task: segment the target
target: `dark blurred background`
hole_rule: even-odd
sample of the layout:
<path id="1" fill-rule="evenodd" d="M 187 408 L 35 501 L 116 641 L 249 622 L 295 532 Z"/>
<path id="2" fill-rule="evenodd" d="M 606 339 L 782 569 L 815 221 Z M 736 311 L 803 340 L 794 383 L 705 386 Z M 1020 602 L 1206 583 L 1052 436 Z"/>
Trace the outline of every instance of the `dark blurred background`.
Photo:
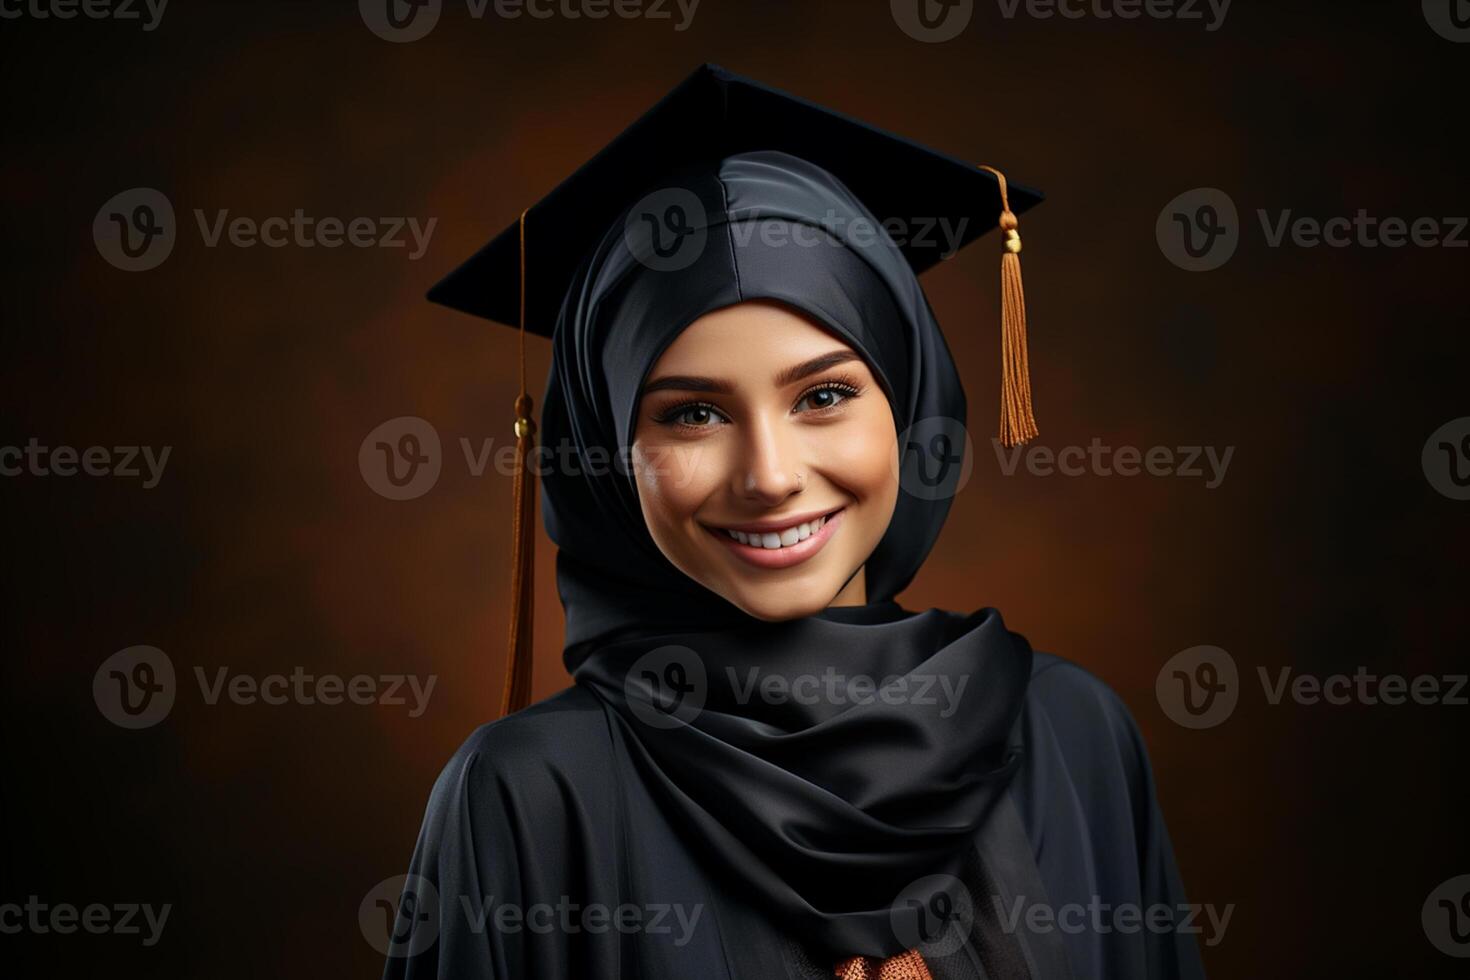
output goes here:
<path id="1" fill-rule="evenodd" d="M 499 705 L 508 601 L 509 479 L 468 467 L 460 443 L 508 445 L 515 377 L 512 334 L 423 302 L 424 289 L 576 167 L 699 63 L 711 60 L 1044 189 L 1049 200 L 1022 220 L 1040 446 L 1234 447 L 1225 477 L 1004 474 L 989 443 L 997 397 L 997 239 L 981 242 L 923 279 L 971 393 L 976 466 L 934 555 L 903 599 L 908 607 L 996 608 L 1037 647 L 1077 660 L 1118 689 L 1142 725 L 1190 899 L 1235 910 L 1224 939 L 1203 952 L 1212 976 L 1459 975 L 1464 963 L 1439 950 L 1421 910 L 1440 884 L 1470 871 L 1461 783 L 1469 706 L 1269 703 L 1256 672 L 1465 674 L 1464 572 L 1470 512 L 1448 466 L 1470 467 L 1465 284 L 1470 203 L 1460 136 L 1470 50 L 1446 3 L 1257 2 L 1172 7 L 1198 17 L 1098 17 L 1128 0 L 1092 0 L 1080 19 L 981 0 L 960 36 L 940 44 L 914 39 L 887 2 L 702 0 L 688 25 L 672 2 L 667 19 L 478 18 L 451 0 L 430 33 L 408 44 L 385 41 L 355 3 L 172 2 L 157 20 L 37 17 L 50 0 L 5 0 L 0 313 L 0 447 L 108 447 L 171 450 L 160 478 L 71 475 L 22 464 L 0 479 L 4 611 L 0 652 L 0 902 L 172 906 L 161 935 L 0 933 L 0 972 L 10 976 L 288 977 L 376 975 L 382 963 L 359 924 L 359 906 L 378 883 L 405 870 L 431 783 L 451 753 Z M 435 219 L 424 254 L 408 247 L 208 247 L 194 210 L 207 216 Z M 422 714 L 409 705 L 209 703 L 195 677 L 237 674 L 438 678 Z M 375 492 L 358 461 L 367 434 L 401 415 L 426 419 L 442 440 L 442 472 L 428 493 L 398 501 Z M 1234 714 L 1198 731 L 1173 722 L 1154 683 L 1172 656 L 1202 644 L 1227 650 L 1239 670 Z M 177 214 L 173 252 L 147 272 L 118 269 L 93 234 L 99 208 L 136 187 L 161 191 Z M 136 731 L 108 719 L 106 659 L 138 644 L 163 650 L 178 678 L 171 712 Z M 1260 219 L 1353 217 L 1362 208 L 1375 220 L 1435 218 L 1439 245 L 1272 246 Z M 1181 269 L 1166 205 L 1199 187 L 1221 190 L 1238 210 L 1236 252 L 1212 272 Z M 537 697 L 565 687 L 551 549 L 543 534 L 538 552 Z M 529 355 L 539 395 L 549 347 L 533 340 Z"/>

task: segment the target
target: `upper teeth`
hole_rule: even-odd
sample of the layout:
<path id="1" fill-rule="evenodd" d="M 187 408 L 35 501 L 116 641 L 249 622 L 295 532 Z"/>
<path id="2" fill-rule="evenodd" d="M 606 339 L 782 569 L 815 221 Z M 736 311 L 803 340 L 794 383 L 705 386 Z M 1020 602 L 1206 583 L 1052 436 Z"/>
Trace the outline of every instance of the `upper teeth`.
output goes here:
<path id="1" fill-rule="evenodd" d="M 773 549 L 792 546 L 808 537 L 823 526 L 827 519 L 824 515 L 809 522 L 800 523 L 778 531 L 748 533 L 736 530 L 727 529 L 728 534 L 741 543 L 760 548 Z"/>

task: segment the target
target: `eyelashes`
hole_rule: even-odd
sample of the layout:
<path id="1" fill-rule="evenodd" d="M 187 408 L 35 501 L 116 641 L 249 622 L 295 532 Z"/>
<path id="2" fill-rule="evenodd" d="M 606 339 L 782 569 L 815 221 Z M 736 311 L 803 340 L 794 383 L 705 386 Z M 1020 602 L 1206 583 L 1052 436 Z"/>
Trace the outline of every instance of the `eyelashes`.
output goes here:
<path id="1" fill-rule="evenodd" d="M 862 386 L 854 380 L 846 378 L 832 378 L 815 385 L 803 392 L 795 402 L 798 407 L 817 394 L 830 393 L 841 396 L 841 400 L 825 406 L 814 406 L 806 411 L 822 411 L 834 408 L 847 399 L 859 397 L 862 393 Z"/>
<path id="2" fill-rule="evenodd" d="M 846 400 L 863 396 L 866 387 L 861 381 L 851 376 L 840 375 L 827 378 L 803 390 L 793 404 L 792 413 L 821 416 L 836 412 Z M 730 422 L 729 417 L 714 404 L 706 400 L 690 399 L 669 405 L 654 414 L 651 419 L 659 424 L 689 431 L 712 429 L 716 422 Z M 812 399 L 824 397 L 827 403 L 818 405 Z"/>
<path id="3" fill-rule="evenodd" d="M 654 421 L 661 424 L 694 429 L 710 427 L 711 420 L 715 417 L 725 419 L 716 406 L 704 401 L 685 401 L 670 406 L 654 415 Z M 692 421 L 689 416 L 700 416 L 702 421 Z"/>

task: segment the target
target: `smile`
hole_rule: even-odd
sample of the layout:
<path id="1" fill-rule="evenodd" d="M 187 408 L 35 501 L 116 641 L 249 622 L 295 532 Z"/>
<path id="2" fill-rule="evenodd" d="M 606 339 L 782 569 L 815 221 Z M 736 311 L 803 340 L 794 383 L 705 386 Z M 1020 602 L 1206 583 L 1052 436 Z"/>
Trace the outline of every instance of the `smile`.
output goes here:
<path id="1" fill-rule="evenodd" d="M 785 568 L 801 563 L 816 554 L 836 532 L 845 509 L 841 508 L 835 511 L 787 521 L 783 524 L 768 522 L 730 527 L 705 527 L 745 562 L 762 568 Z"/>

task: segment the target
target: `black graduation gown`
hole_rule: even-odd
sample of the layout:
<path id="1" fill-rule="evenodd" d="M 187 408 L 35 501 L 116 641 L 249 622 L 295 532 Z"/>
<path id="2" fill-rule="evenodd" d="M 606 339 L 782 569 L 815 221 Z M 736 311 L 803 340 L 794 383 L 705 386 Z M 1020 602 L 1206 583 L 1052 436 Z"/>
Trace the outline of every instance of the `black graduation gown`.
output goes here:
<path id="1" fill-rule="evenodd" d="M 669 822 L 632 771 L 628 750 L 595 694 L 578 686 L 474 732 L 436 780 L 412 862 L 403 926 L 422 930 L 394 950 L 385 968 L 386 980 L 549 978 L 585 980 L 791 980 L 832 976 L 831 964 L 819 962 L 736 885 L 710 876 L 694 842 Z M 1204 976 L 1193 925 L 1178 928 L 1186 902 L 1140 734 L 1121 700 L 1097 678 L 1061 658 L 1037 653 L 1020 722 L 1025 753 L 1002 805 L 981 829 L 961 879 L 974 898 L 976 922 L 959 948 L 926 960 L 936 980 L 979 977 L 1192 978 Z M 1174 910 L 1175 926 L 1154 932 L 1137 924 L 1159 906 Z M 1132 918 L 1112 917 L 1120 907 L 1139 910 Z"/>

